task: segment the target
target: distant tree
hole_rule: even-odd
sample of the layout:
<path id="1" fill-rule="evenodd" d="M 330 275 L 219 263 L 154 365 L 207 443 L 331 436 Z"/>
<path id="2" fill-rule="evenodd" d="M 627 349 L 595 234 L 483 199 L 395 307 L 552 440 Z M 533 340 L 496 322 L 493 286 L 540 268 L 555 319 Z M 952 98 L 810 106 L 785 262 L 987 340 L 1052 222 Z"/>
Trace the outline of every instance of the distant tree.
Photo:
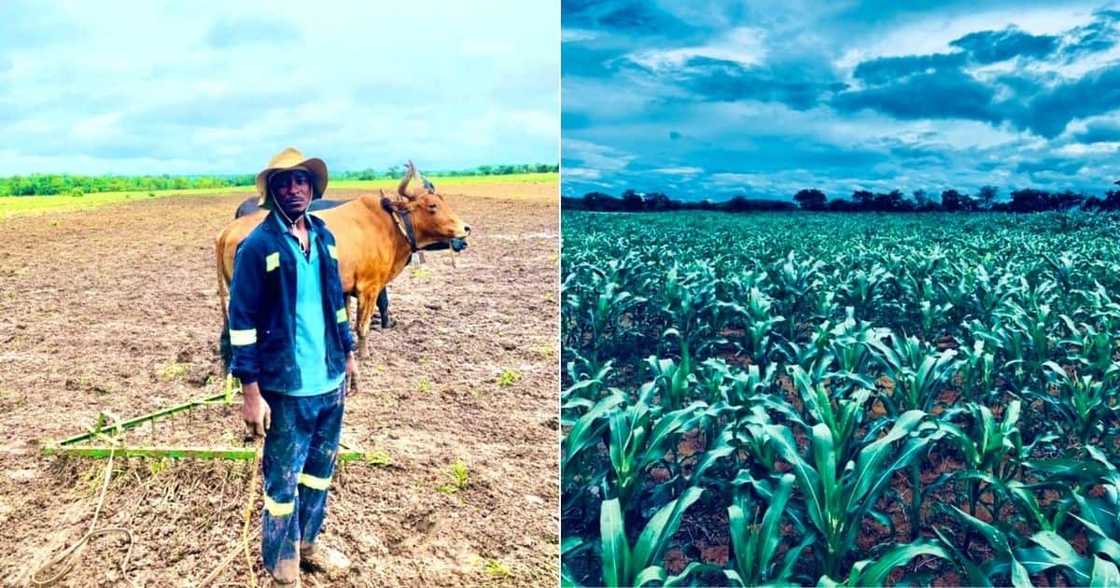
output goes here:
<path id="1" fill-rule="evenodd" d="M 922 189 L 912 191 L 913 202 L 917 210 L 925 210 L 930 207 L 931 201 L 926 191 Z"/>
<path id="2" fill-rule="evenodd" d="M 585 210 L 602 211 L 616 211 L 620 209 L 619 201 L 607 194 L 599 192 L 591 192 L 584 195 L 583 199 Z"/>
<path id="3" fill-rule="evenodd" d="M 874 196 L 872 203 L 872 209 L 878 211 L 900 211 L 905 208 L 904 203 L 905 201 L 902 192 L 896 189 L 888 193 L 881 193 Z"/>
<path id="4" fill-rule="evenodd" d="M 1060 210 L 1068 210 L 1080 206 L 1086 200 L 1086 196 L 1067 189 L 1065 191 L 1051 195 L 1051 205 L 1053 209 Z"/>
<path id="5" fill-rule="evenodd" d="M 666 194 L 657 192 L 646 193 L 645 200 L 645 209 L 652 211 L 662 211 L 671 209 L 673 201 Z"/>
<path id="6" fill-rule="evenodd" d="M 998 188 L 990 185 L 985 185 L 980 188 L 977 197 L 978 203 L 981 208 L 986 210 L 990 210 L 995 202 L 998 194 Z"/>
<path id="7" fill-rule="evenodd" d="M 803 189 L 794 194 L 794 199 L 802 209 L 807 210 L 816 211 L 825 210 L 827 202 L 827 197 L 821 190 L 815 189 Z"/>
<path id="8" fill-rule="evenodd" d="M 863 210 L 871 210 L 874 204 L 875 196 L 872 192 L 865 190 L 855 190 L 852 195 L 852 203 L 856 209 Z"/>
<path id="9" fill-rule="evenodd" d="M 644 202 L 642 196 L 632 189 L 628 189 L 622 193 L 622 208 L 628 212 L 635 212 L 642 211 L 644 207 Z"/>
<path id="10" fill-rule="evenodd" d="M 1011 201 L 1009 205 L 1009 210 L 1013 212 L 1037 212 L 1049 209 L 1050 205 L 1050 194 L 1046 191 L 1029 188 L 1016 190 L 1011 193 Z"/>
<path id="11" fill-rule="evenodd" d="M 966 211 L 974 209 L 974 204 L 972 199 L 968 196 L 959 192 L 954 189 L 949 189 L 942 192 L 941 197 L 941 203 L 942 209 L 948 212 Z"/>

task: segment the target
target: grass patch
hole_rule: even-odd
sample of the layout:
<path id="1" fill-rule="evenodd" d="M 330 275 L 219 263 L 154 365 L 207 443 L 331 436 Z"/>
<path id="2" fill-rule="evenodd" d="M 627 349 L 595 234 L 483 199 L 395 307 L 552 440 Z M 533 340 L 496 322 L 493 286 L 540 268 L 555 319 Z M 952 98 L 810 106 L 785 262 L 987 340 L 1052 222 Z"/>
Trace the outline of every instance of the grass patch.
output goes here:
<path id="1" fill-rule="evenodd" d="M 510 369 L 504 369 L 500 374 L 498 380 L 499 386 L 506 387 L 511 386 L 522 379 L 522 375 L 519 371 Z"/>
<path id="2" fill-rule="evenodd" d="M 489 559 L 484 562 L 483 567 L 483 571 L 489 576 L 493 578 L 501 578 L 510 577 L 512 573 L 511 569 L 507 565 L 500 561 L 495 559 Z"/>
<path id="3" fill-rule="evenodd" d="M 431 277 L 431 272 L 426 267 L 419 266 L 411 270 L 411 277 L 420 281 L 424 281 Z"/>
<path id="4" fill-rule="evenodd" d="M 163 367 L 159 373 L 159 378 L 161 381 L 168 382 L 181 379 L 187 374 L 188 365 L 186 364 L 175 362 L 171 362 Z"/>
<path id="5" fill-rule="evenodd" d="M 421 378 L 418 384 L 418 392 L 426 394 L 432 391 L 432 383 L 426 378 Z"/>
<path id="6" fill-rule="evenodd" d="M 364 457 L 366 462 L 373 465 L 386 466 L 391 465 L 392 461 L 388 452 L 384 450 L 373 450 L 365 453 Z"/>
<path id="7" fill-rule="evenodd" d="M 468 466 L 461 460 L 459 460 L 451 465 L 449 472 L 450 482 L 438 487 L 437 491 L 447 494 L 453 494 L 466 489 L 469 484 L 469 471 Z"/>

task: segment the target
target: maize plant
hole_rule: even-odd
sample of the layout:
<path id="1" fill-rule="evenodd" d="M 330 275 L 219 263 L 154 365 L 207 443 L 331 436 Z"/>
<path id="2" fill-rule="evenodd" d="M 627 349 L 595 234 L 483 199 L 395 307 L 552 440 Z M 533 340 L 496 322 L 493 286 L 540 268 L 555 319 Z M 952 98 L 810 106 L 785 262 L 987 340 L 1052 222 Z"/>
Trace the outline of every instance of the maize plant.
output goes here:
<path id="1" fill-rule="evenodd" d="M 700 498 L 703 489 L 689 487 L 683 495 L 662 507 L 648 522 L 633 545 L 627 535 L 622 509 L 617 498 L 603 501 L 600 521 L 602 584 L 611 587 L 642 586 L 654 582 L 664 586 L 676 586 L 686 578 L 691 570 L 686 569 L 682 574 L 670 577 L 659 563 L 672 537 L 680 526 L 685 510 Z"/>
<path id="2" fill-rule="evenodd" d="M 880 585 L 894 581 L 1006 585 L 1119 583 L 1115 564 L 1120 562 L 1120 442 L 1120 296 L 1119 217 L 1101 216 L 1086 221 L 1055 214 L 985 216 L 666 213 L 631 215 L 565 211 L 563 220 L 561 377 L 563 585 Z M 712 545 L 730 548 L 726 560 L 713 556 Z"/>
<path id="3" fill-rule="evenodd" d="M 789 548 L 779 559 L 777 551 L 783 540 L 780 523 L 786 514 L 786 506 L 791 496 L 795 476 L 785 473 L 768 493 L 769 498 L 765 501 L 752 498 L 749 492 L 739 493 L 734 504 L 728 508 L 731 541 L 734 567 L 724 572 L 733 586 L 758 586 L 790 583 L 794 566 L 803 550 L 811 543 L 812 537 L 807 533 L 798 545 Z"/>

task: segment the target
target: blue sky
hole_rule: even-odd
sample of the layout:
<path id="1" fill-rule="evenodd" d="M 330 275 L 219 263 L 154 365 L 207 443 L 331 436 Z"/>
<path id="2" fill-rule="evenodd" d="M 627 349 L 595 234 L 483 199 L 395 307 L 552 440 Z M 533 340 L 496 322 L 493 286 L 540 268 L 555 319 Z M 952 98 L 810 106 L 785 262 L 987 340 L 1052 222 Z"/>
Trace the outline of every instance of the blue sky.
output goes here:
<path id="1" fill-rule="evenodd" d="M 856 189 L 940 192 L 951 187 L 973 192 L 985 183 L 999 187 L 1004 198 L 1014 188 L 1072 189 L 1101 194 L 1120 178 L 1120 3 L 929 1 L 812 2 L 795 0 L 737 2 L 701 0 L 611 1 L 564 0 L 562 7 L 562 163 L 564 195 L 580 195 L 593 189 L 618 194 L 625 188 L 664 192 L 683 199 L 723 199 L 737 194 L 788 199 L 800 188 L 821 188 L 831 197 L 848 196 Z"/>
<path id="2" fill-rule="evenodd" d="M 266 2 L 224 1 L 46 2 L 3 0 L 0 11 L 0 176 L 41 172 L 139 174 L 254 173 L 287 144 L 323 158 L 332 169 L 386 168 L 411 158 L 423 169 L 447 169 L 499 163 L 556 163 L 559 155 L 559 0 L 455 2 Z"/>

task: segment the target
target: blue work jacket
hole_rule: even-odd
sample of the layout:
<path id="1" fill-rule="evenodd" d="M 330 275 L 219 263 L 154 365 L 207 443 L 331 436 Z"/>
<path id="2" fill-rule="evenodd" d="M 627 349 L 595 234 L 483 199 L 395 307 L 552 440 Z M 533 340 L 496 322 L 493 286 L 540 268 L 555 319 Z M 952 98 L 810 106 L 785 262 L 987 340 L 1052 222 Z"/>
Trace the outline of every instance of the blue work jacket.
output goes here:
<path id="1" fill-rule="evenodd" d="M 258 382 L 261 389 L 280 392 L 299 389 L 302 385 L 300 370 L 295 358 L 296 322 L 296 260 L 280 223 L 267 217 L 240 244 L 237 251 L 230 290 L 229 323 L 232 357 L 231 374 L 245 383 Z M 306 215 L 309 229 L 317 238 L 312 241 L 318 249 L 323 310 L 328 327 L 325 339 L 328 378 L 335 378 L 345 371 L 347 354 L 354 345 L 342 289 L 334 237 L 318 217 Z"/>

